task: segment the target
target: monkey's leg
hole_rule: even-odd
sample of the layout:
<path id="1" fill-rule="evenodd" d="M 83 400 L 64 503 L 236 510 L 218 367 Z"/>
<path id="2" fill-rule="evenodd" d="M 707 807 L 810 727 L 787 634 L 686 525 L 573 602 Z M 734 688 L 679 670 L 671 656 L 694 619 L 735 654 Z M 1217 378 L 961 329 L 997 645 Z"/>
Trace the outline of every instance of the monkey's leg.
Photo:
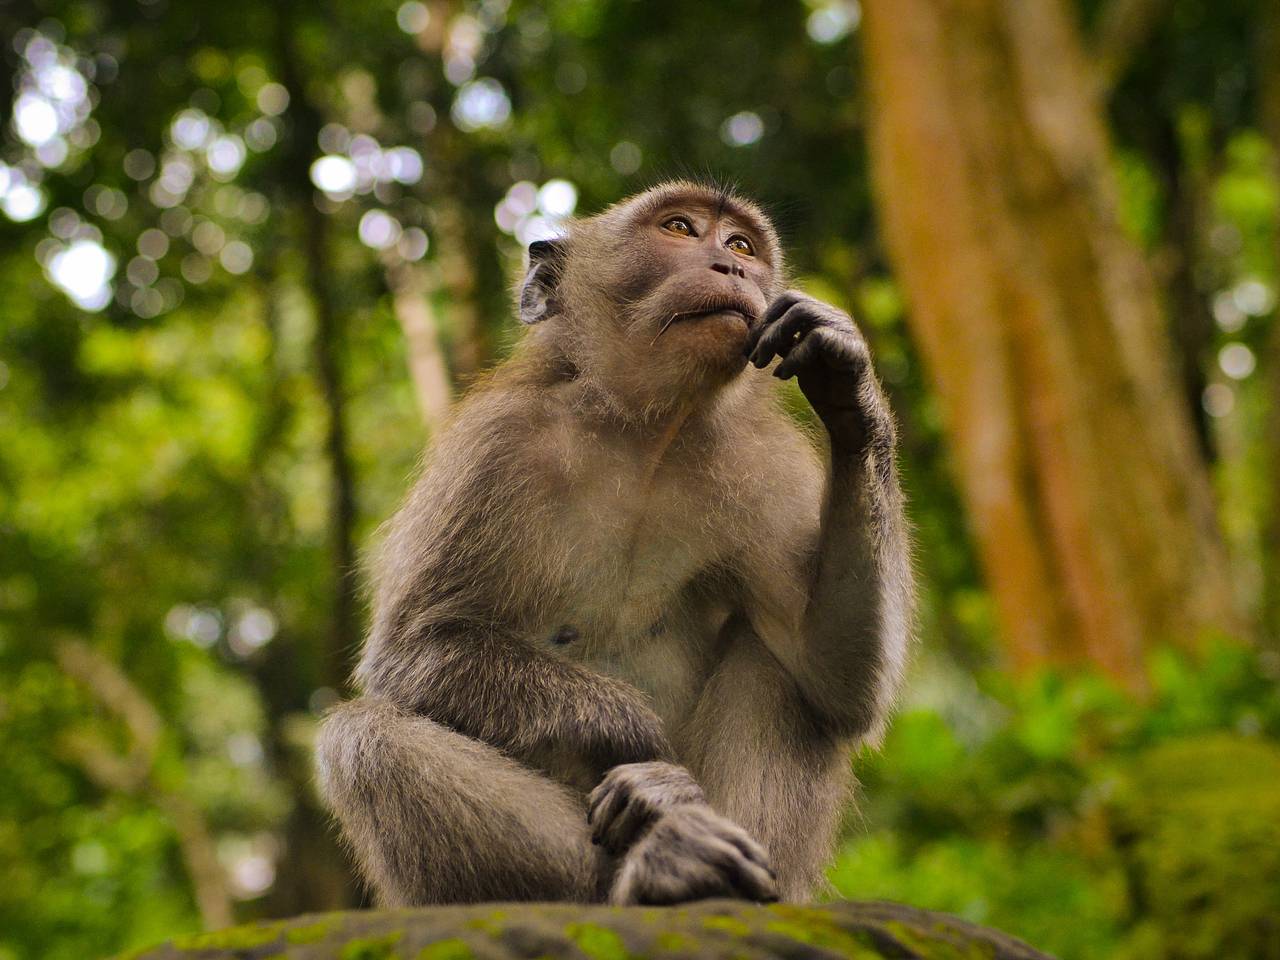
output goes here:
<path id="1" fill-rule="evenodd" d="M 363 698 L 339 706 L 326 718 L 316 747 L 322 791 L 339 820 L 365 875 L 383 904 L 396 905 L 493 900 L 596 900 L 603 855 L 591 844 L 583 804 L 571 791 L 489 747 L 422 717 L 403 712 L 384 700 Z"/>
<path id="2" fill-rule="evenodd" d="M 831 737 L 799 695 L 794 682 L 745 622 L 737 618 L 726 627 L 731 643 L 705 688 L 679 746 L 712 807 L 740 826 L 765 847 L 777 878 L 777 891 L 784 901 L 808 900 L 823 883 L 823 871 L 831 855 L 840 813 L 849 798 L 850 768 L 847 745 Z"/>

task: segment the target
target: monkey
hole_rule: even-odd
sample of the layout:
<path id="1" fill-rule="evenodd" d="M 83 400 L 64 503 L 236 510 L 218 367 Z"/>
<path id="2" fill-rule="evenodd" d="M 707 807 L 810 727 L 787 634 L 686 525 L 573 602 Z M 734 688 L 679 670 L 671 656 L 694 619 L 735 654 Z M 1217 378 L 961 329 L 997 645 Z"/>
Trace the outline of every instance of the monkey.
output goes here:
<path id="1" fill-rule="evenodd" d="M 354 677 L 360 694 L 329 712 L 317 737 L 318 782 L 364 878 L 384 905 L 515 900 L 669 904 L 711 897 L 799 901 L 819 890 L 851 785 L 851 750 L 880 739 L 902 677 L 912 626 L 913 588 L 904 502 L 896 471 L 896 427 L 864 336 L 847 313 L 790 288 L 777 232 L 760 206 L 732 189 L 673 180 L 570 223 L 562 236 L 532 242 L 514 301 L 524 332 L 509 358 L 473 388 L 435 440 L 419 477 L 388 526 L 374 562 L 372 621 Z M 780 381 L 793 378 L 816 415 L 808 432 L 779 403 Z"/>

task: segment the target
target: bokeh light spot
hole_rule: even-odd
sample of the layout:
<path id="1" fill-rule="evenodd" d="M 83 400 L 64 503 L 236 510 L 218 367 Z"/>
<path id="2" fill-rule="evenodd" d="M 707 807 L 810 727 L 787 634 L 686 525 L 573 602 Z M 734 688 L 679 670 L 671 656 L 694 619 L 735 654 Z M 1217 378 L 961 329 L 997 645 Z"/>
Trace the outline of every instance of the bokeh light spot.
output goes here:
<path id="1" fill-rule="evenodd" d="M 396 14 L 396 21 L 399 28 L 407 34 L 420 34 L 430 23 L 430 12 L 426 5 L 418 0 L 409 0 L 399 7 Z"/>
<path id="2" fill-rule="evenodd" d="M 721 133 L 722 139 L 731 146 L 746 146 L 758 142 L 764 134 L 764 125 L 762 119 L 757 113 L 750 111 L 742 111 L 728 118 L 722 126 Z"/>
<path id="3" fill-rule="evenodd" d="M 90 311 L 100 311 L 110 302 L 112 291 L 110 284 L 116 270 L 116 260 L 100 243 L 89 239 L 78 239 L 50 258 L 47 269 L 50 280 L 63 291 L 81 308 Z"/>
<path id="4" fill-rule="evenodd" d="M 402 230 L 398 221 L 384 210 L 373 209 L 366 212 L 359 222 L 358 232 L 361 242 L 374 249 L 386 249 L 396 244 L 400 238 Z"/>

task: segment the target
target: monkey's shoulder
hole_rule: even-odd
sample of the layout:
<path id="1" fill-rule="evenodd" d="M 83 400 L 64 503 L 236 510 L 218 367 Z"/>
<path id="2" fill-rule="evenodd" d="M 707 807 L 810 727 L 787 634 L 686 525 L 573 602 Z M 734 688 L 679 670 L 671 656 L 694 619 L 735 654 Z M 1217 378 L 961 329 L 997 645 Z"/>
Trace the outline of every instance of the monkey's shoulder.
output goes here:
<path id="1" fill-rule="evenodd" d="M 560 463 L 556 442 L 558 414 L 537 391 L 526 386 L 512 387 L 491 383 L 466 397 L 452 419 L 433 441 L 425 457 L 424 479 L 484 485 L 491 479 L 513 480 L 521 476 L 534 480 L 539 474 L 555 473 Z M 500 494 L 501 488 L 495 487 L 492 492 Z"/>

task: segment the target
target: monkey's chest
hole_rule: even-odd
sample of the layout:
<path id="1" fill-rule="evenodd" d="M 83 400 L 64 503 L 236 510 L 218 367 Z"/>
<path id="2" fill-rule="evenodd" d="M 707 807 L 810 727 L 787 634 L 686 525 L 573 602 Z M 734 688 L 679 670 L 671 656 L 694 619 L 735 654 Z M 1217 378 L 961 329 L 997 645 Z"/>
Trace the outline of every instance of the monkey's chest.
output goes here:
<path id="1" fill-rule="evenodd" d="M 611 481 L 592 482 L 562 503 L 562 521 L 558 526 L 562 560 L 552 581 L 558 585 L 560 605 L 601 636 L 617 641 L 647 632 L 679 603 L 691 584 L 715 562 L 721 552 L 710 505 L 683 494 L 672 481 L 643 486 L 623 476 Z"/>
<path id="2" fill-rule="evenodd" d="M 728 614 L 728 605 L 706 586 L 707 574 L 720 555 L 714 506 L 693 501 L 669 483 L 644 492 L 615 480 L 610 491 L 595 483 L 581 498 L 564 504 L 563 555 L 568 562 L 559 565 L 554 596 L 548 597 L 544 614 L 548 644 L 554 652 L 630 682 L 646 693 L 661 717 L 670 723 L 678 723 L 691 708 L 710 668 L 715 639 Z"/>

